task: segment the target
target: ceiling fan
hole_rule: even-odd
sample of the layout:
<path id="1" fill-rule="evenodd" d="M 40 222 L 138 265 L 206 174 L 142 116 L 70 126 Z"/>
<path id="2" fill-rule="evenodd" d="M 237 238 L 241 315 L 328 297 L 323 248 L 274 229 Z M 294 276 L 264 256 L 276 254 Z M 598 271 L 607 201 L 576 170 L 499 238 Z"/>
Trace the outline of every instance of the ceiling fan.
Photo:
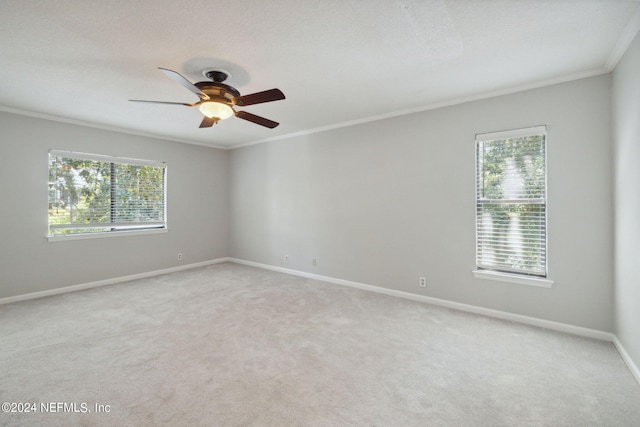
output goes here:
<path id="1" fill-rule="evenodd" d="M 219 122 L 234 115 L 239 118 L 270 128 L 275 128 L 279 123 L 245 111 L 237 111 L 232 107 L 237 106 L 241 107 L 285 99 L 285 96 L 278 88 L 241 96 L 239 91 L 232 87 L 223 83 L 229 75 L 222 71 L 214 70 L 208 71 L 206 70 L 202 73 L 212 81 L 192 83 L 176 71 L 159 67 L 160 71 L 198 96 L 200 100 L 194 104 L 175 102 L 136 100 L 129 100 L 135 102 L 144 102 L 175 105 L 191 106 L 198 106 L 204 117 L 199 127 L 204 128 L 210 127 Z"/>

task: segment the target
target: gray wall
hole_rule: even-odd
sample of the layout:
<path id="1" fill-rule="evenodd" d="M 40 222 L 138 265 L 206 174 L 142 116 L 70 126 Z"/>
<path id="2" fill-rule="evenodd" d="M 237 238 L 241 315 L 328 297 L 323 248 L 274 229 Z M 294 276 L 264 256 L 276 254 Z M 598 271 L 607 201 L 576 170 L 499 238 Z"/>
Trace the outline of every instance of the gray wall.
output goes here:
<path id="1" fill-rule="evenodd" d="M 635 364 L 640 367 L 640 78 L 640 34 L 635 39 L 616 68 L 613 74 L 613 131 L 615 147 L 615 206 L 616 210 L 615 251 L 616 257 L 615 270 L 616 284 L 615 288 L 616 334 Z"/>
<path id="2" fill-rule="evenodd" d="M 236 258 L 550 320 L 613 332 L 613 226 L 611 124 L 611 75 L 610 74 L 440 109 L 232 150 L 230 160 L 231 256 Z M 550 289 L 476 279 L 472 275 L 475 264 L 474 134 L 537 125 L 548 125 L 549 273 L 555 285 Z M 418 276 L 427 276 L 428 288 L 418 287 Z"/>
<path id="3" fill-rule="evenodd" d="M 228 151 L 130 135 L 0 112 L 0 225 L 0 298 L 40 291 L 161 269 L 228 256 L 229 239 L 228 228 L 228 156 Z M 51 148 L 117 156 L 165 161 L 168 165 L 168 233 L 59 242 L 48 242 L 45 238 L 47 231 L 47 164 L 48 152 Z M 183 252 L 184 261 L 176 261 L 177 252 Z"/>
<path id="4" fill-rule="evenodd" d="M 184 253 L 182 265 L 229 256 L 242 259 L 606 331 L 614 331 L 612 158 L 611 129 L 611 75 L 605 75 L 499 97 L 315 134 L 226 151 L 118 133 L 4 113 L 0 113 L 1 244 L 0 265 L 0 298 L 177 266 L 176 252 Z M 543 124 L 548 126 L 549 228 L 549 272 L 556 285 L 546 289 L 473 278 L 475 227 L 474 184 L 474 134 Z M 167 161 L 169 166 L 168 199 L 170 233 L 47 243 L 47 150 L 52 148 Z M 624 336 L 633 334 L 634 318 L 627 315 L 617 328 Z M 623 262 L 628 275 L 638 274 L 630 260 Z M 428 277 L 428 288 L 418 288 L 418 275 Z M 630 169 L 630 159 L 617 159 L 624 169 Z M 621 212 L 637 216 L 638 206 Z M 624 106 L 637 99 L 628 94 Z M 620 92 L 633 85 L 626 82 Z M 638 254 L 626 251 L 630 259 Z M 625 191 L 632 194 L 632 183 Z"/>

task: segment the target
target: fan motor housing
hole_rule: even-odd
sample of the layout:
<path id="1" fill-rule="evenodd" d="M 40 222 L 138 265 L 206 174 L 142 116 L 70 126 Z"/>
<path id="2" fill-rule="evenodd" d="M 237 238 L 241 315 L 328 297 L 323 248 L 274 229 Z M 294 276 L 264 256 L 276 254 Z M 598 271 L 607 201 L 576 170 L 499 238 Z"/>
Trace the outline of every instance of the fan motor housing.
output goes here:
<path id="1" fill-rule="evenodd" d="M 199 82 L 194 85 L 213 100 L 233 105 L 235 104 L 235 98 L 240 97 L 240 93 L 234 88 L 228 85 L 222 83 L 210 82 Z"/>

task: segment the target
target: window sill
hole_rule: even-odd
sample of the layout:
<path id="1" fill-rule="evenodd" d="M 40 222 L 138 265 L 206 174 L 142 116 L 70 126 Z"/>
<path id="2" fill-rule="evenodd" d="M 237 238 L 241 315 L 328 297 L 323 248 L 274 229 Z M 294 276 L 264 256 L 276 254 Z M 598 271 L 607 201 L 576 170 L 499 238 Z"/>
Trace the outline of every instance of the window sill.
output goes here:
<path id="1" fill-rule="evenodd" d="M 520 275 L 484 270 L 474 270 L 473 273 L 475 278 L 482 279 L 507 282 L 524 285 L 547 288 L 551 288 L 554 282 L 551 280 L 544 278 L 540 278 L 528 277 Z"/>
<path id="2" fill-rule="evenodd" d="M 60 242 L 74 240 L 119 237 L 123 236 L 146 235 L 151 234 L 166 233 L 169 231 L 166 227 L 161 229 L 136 230 L 128 231 L 121 231 L 97 233 L 73 234 L 50 236 L 46 236 L 47 242 Z"/>

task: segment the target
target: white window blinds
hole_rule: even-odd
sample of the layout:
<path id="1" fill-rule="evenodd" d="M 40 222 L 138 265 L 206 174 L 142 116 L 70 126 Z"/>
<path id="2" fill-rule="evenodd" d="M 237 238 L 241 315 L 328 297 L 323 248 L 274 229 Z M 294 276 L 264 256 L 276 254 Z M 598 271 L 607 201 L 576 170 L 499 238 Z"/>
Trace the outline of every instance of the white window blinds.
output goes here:
<path id="1" fill-rule="evenodd" d="M 51 150 L 49 154 L 49 236 L 166 228 L 165 196 L 166 164 L 154 161 L 127 159 L 99 155 Z"/>
<path id="2" fill-rule="evenodd" d="M 546 223 L 546 157 L 545 152 L 546 126 L 486 134 L 476 135 L 476 206 L 477 210 L 476 231 L 476 264 L 479 269 L 546 277 L 547 228 Z"/>

